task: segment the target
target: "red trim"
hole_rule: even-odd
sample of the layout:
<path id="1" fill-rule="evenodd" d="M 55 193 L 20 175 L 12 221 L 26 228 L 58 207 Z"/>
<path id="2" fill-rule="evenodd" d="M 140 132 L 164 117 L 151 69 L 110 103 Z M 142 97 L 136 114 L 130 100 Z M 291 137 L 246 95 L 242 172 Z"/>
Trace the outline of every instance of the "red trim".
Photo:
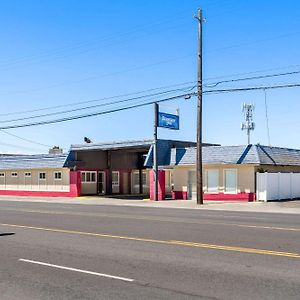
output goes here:
<path id="1" fill-rule="evenodd" d="M 159 170 L 158 173 L 158 200 L 165 200 L 166 195 L 165 186 L 165 171 L 163 170 Z M 154 171 L 152 170 L 150 170 L 150 200 L 154 200 Z"/>
<path id="2" fill-rule="evenodd" d="M 179 191 L 172 191 L 172 198 L 173 200 L 177 199 L 181 199 L 186 200 L 188 199 L 187 194 L 187 192 Z"/>
<path id="3" fill-rule="evenodd" d="M 77 197 L 81 195 L 81 175 L 80 171 L 70 171 L 70 191 L 69 193 L 70 195 L 66 197 Z M 61 196 L 56 196 L 59 197 Z M 52 191 L 51 193 L 53 193 Z M 56 193 L 55 191 L 54 193 Z M 64 191 L 63 193 L 65 193 Z"/>
<path id="4" fill-rule="evenodd" d="M 128 171 L 127 175 L 128 173 L 127 177 L 128 175 L 128 193 L 131 194 L 131 183 L 132 185 L 131 180 L 131 171 Z"/>
<path id="5" fill-rule="evenodd" d="M 124 174 L 126 174 L 122 172 L 124 171 L 119 170 L 119 193 L 122 194 L 123 194 L 123 178 L 124 180 L 123 175 Z"/>
<path id="6" fill-rule="evenodd" d="M 108 194 L 109 188 L 110 174 L 109 169 L 106 169 L 104 170 L 105 174 L 105 181 L 106 179 L 105 183 L 106 187 L 105 192 L 106 196 Z"/>
<path id="7" fill-rule="evenodd" d="M 255 201 L 256 197 L 256 193 L 248 193 L 242 192 L 244 193 L 230 194 L 226 194 L 222 193 L 212 194 L 204 193 L 204 200 L 209 201 L 232 201 L 247 202 L 251 202 Z M 177 191 L 172 191 L 172 198 L 173 200 L 178 199 L 176 200 L 182 199 L 187 200 L 187 192 Z"/>
<path id="8" fill-rule="evenodd" d="M 70 192 L 66 192 L 44 191 L 32 191 L 14 190 L 0 190 L 0 195 L 2 195 L 7 196 L 5 195 L 14 196 L 30 196 L 49 197 L 77 197 L 78 195 L 74 193 Z"/>
<path id="9" fill-rule="evenodd" d="M 251 202 L 255 200 L 255 193 L 249 193 L 241 192 L 243 193 L 231 194 L 226 194 L 222 193 L 214 194 L 210 194 L 204 193 L 204 200 L 223 201 L 234 201 Z"/>

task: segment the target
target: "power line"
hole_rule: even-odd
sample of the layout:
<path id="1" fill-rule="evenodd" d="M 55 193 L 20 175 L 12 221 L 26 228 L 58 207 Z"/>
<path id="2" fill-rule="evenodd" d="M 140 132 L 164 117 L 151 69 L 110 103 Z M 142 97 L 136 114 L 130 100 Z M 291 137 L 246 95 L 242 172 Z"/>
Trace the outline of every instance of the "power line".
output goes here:
<path id="1" fill-rule="evenodd" d="M 71 105 L 77 105 L 84 104 L 106 100 L 140 94 L 145 92 L 157 90 L 169 87 L 174 87 L 193 83 L 196 81 L 191 81 L 189 82 L 181 83 L 163 87 L 155 88 L 150 89 L 133 93 L 119 95 L 97 99 L 61 105 L 56 106 L 52 106 L 39 109 L 23 111 L 15 112 L 14 113 L 0 114 L 0 116 L 6 116 L 11 115 L 22 114 L 41 111 L 55 109 L 59 108 L 68 107 Z M 226 83 L 230 83 L 242 81 L 254 80 L 291 75 L 300 74 L 300 70 L 296 70 L 296 71 L 277 73 L 256 76 L 239 78 L 235 79 L 224 80 L 204 85 L 204 87 L 215 87 L 220 84 Z M 41 115 L 28 117 L 13 119 L 0 121 L 0 123 L 4 123 L 22 120 L 25 120 L 31 118 L 35 118 L 54 115 L 56 114 L 60 114 L 77 111 L 83 109 L 88 109 L 97 107 L 98 105 L 93 106 L 75 109 L 59 112 L 54 113 L 50 113 Z M 114 103 L 105 103 L 102 105 L 110 105 Z M 122 101 L 118 101 L 115 103 L 127 102 L 123 100 Z M 139 98 L 145 97 L 150 95 L 146 95 Z M 178 91 L 179 89 L 172 91 Z M 171 90 L 166 92 L 172 92 Z M 165 91 L 161 94 L 166 93 Z M 155 94 L 157 95 L 161 93 Z M 135 98 L 138 99 L 139 97 Z"/>
<path id="2" fill-rule="evenodd" d="M 72 106 L 90 103 L 117 98 L 119 98 L 134 95 L 157 90 L 165 88 L 180 86 L 194 83 L 197 81 L 191 81 L 187 82 L 181 83 L 165 86 L 162 86 L 157 88 L 153 88 L 137 92 L 118 95 L 91 100 L 72 103 L 64 104 L 63 105 L 51 106 L 38 109 L 29 110 L 6 113 L 0 114 L 0 116 L 6 116 L 20 114 L 24 114 L 36 112 L 40 111 L 49 110 Z M 214 87 L 220 84 L 225 83 L 253 80 L 269 78 L 276 77 L 291 75 L 300 73 L 300 70 L 296 70 L 296 71 L 277 73 L 263 75 L 233 79 L 219 81 L 217 82 L 212 82 L 203 86 L 205 87 Z M 267 71 L 268 70 L 263 70 L 259 71 L 255 71 L 246 73 L 235 74 L 229 75 L 228 77 L 234 76 L 250 74 Z M 214 79 L 227 77 L 227 76 L 222 76 L 220 77 L 215 77 Z M 212 80 L 213 78 L 209 78 L 206 80 Z M 288 67 L 283 67 L 279 69 L 287 68 Z M 276 70 L 274 69 L 268 69 L 271 70 Z M 300 65 L 293 65 L 298 66 Z"/>
<path id="3" fill-rule="evenodd" d="M 18 148 L 19 150 L 19 148 L 27 150 L 31 150 L 38 151 L 36 150 L 41 151 L 39 150 L 36 148 L 35 148 L 24 146 L 17 145 L 8 143 L 1 142 L 0 145 L 0 146 L 11 147 Z"/>
<path id="4" fill-rule="evenodd" d="M 211 90 L 207 90 L 202 93 L 209 94 L 216 94 L 223 93 L 238 92 L 249 91 L 274 89 L 289 88 L 291 88 L 300 87 L 300 83 L 295 83 L 291 84 L 288 84 L 263 86 L 251 87 L 235 88 L 227 89 Z"/>
<path id="5" fill-rule="evenodd" d="M 191 93 L 187 93 L 174 96 L 158 100 L 151 101 L 135 104 L 128 106 L 108 110 L 104 111 L 93 112 L 80 115 L 73 116 L 62 118 L 50 120 L 33 122 L 27 123 L 4 126 L 0 127 L 0 130 L 4 130 L 8 129 L 30 127 L 40 125 L 44 125 L 58 123 L 85 118 L 117 112 L 150 105 L 155 103 L 159 103 L 173 100 L 181 98 L 196 96 L 197 95 L 196 91 Z M 239 88 L 212 90 L 206 90 L 202 92 L 207 95 L 214 94 L 225 93 L 240 92 L 260 90 L 276 89 L 287 88 L 291 88 L 300 87 L 300 83 L 292 83 L 294 84 L 289 84 L 262 86 L 247 87 Z"/>
<path id="6" fill-rule="evenodd" d="M 189 91 L 196 87 L 197 86 L 191 86 L 193 87 L 188 87 L 177 89 L 169 90 L 157 93 L 149 94 L 132 98 L 115 101 L 107 102 L 96 105 L 94 105 L 83 107 L 62 111 L 50 113 L 31 116 L 27 117 L 12 119 L 0 121 L 0 123 L 9 123 L 19 121 L 24 121 L 24 120 L 40 118 L 45 117 L 56 115 L 69 113 L 79 111 L 86 110 L 94 108 L 112 105 L 123 103 L 127 102 L 144 98 L 152 97 L 176 92 L 185 90 Z"/>
<path id="7" fill-rule="evenodd" d="M 187 82 L 180 83 L 154 88 L 152 88 L 140 91 L 130 93 L 114 95 L 114 96 L 105 97 L 91 100 L 72 103 L 65 104 L 61 105 L 51 106 L 38 109 L 20 111 L 0 114 L 0 116 L 7 116 L 11 115 L 24 114 L 42 111 L 48 110 L 52 110 L 65 107 L 76 106 L 78 105 L 91 103 L 118 98 L 119 98 L 136 95 L 158 90 L 163 89 L 186 85 L 191 84 L 193 84 L 197 81 L 189 81 Z"/>
<path id="8" fill-rule="evenodd" d="M 274 68 L 264 69 L 253 71 L 238 73 L 231 74 L 219 76 L 212 77 L 206 78 L 206 82 L 207 81 L 218 79 L 234 77 L 238 76 L 254 74 L 267 72 L 272 71 L 274 71 L 286 69 L 300 67 L 300 65 L 299 64 L 295 64 L 293 65 L 283 66 Z"/>
<path id="9" fill-rule="evenodd" d="M 27 142 L 38 145 L 43 146 L 48 148 L 52 146 L 44 144 L 25 138 L 19 136 L 3 130 L 0 130 L 0 132 L 14 137 Z"/>
<path id="10" fill-rule="evenodd" d="M 190 54 L 188 55 L 182 56 L 164 60 L 140 66 L 138 66 L 109 73 L 87 77 L 81 79 L 69 81 L 65 81 L 63 82 L 50 85 L 38 88 L 30 89 L 17 92 L 9 93 L 5 93 L 8 94 L 18 94 L 29 93 L 59 87 L 67 85 L 77 84 L 79 83 L 97 79 L 114 76 L 117 75 L 134 71 L 139 70 L 141 70 L 164 64 L 166 64 L 194 56 L 194 54 Z"/>
<path id="11" fill-rule="evenodd" d="M 40 121 L 16 125 L 12 125 L 0 127 L 0 130 L 6 129 L 21 128 L 35 126 L 40 125 L 44 125 L 58 123 L 85 118 L 90 117 L 112 113 L 131 109 L 150 105 L 157 102 L 164 102 L 173 100 L 186 97 L 189 96 L 194 96 L 197 94 L 194 92 L 192 93 L 188 93 L 175 96 L 159 100 L 156 100 L 145 103 L 136 104 L 120 108 L 97 112 L 84 114 L 75 116 L 62 118 L 58 119 L 44 121 Z"/>
<path id="12" fill-rule="evenodd" d="M 263 79 L 275 77 L 286 76 L 291 75 L 300 74 L 300 70 L 296 70 L 298 71 L 285 72 L 285 73 L 270 74 L 257 76 L 241 78 L 235 79 L 225 80 L 214 83 L 207 85 L 204 86 L 208 87 L 215 87 L 220 84 L 224 83 L 228 83 L 244 81 L 253 80 Z"/>

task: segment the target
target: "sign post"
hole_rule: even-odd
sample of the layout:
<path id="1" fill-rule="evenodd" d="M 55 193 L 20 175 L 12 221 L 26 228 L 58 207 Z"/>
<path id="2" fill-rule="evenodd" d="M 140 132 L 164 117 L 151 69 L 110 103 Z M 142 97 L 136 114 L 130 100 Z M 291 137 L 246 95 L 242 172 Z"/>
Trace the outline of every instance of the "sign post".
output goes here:
<path id="1" fill-rule="evenodd" d="M 179 130 L 179 116 L 177 113 L 176 115 L 162 112 L 159 112 L 159 107 L 158 103 L 154 103 L 154 136 L 153 157 L 153 161 L 154 183 L 154 200 L 158 202 L 158 158 L 157 153 L 158 155 L 157 142 L 157 129 L 158 127 L 170 129 L 175 130 Z"/>

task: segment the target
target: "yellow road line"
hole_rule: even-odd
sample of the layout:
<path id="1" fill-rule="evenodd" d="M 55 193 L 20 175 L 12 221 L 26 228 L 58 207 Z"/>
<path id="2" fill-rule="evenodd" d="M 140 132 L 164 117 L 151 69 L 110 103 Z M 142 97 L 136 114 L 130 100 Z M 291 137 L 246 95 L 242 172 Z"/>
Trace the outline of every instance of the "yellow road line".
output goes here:
<path id="1" fill-rule="evenodd" d="M 38 227 L 21 225 L 0 223 L 0 226 L 4 226 L 17 228 L 37 230 L 44 231 L 52 232 L 69 234 L 73 234 L 96 237 L 117 239 L 126 240 L 145 242 L 161 244 L 173 245 L 182 246 L 204 248 L 219 250 L 239 252 L 266 255 L 286 257 L 295 258 L 300 259 L 300 254 L 291 252 L 281 252 L 269 250 L 241 247 L 221 245 L 210 244 L 194 242 L 183 241 L 169 240 L 159 240 L 146 238 L 125 236 L 114 235 L 97 233 L 69 230 L 53 228 Z"/>
<path id="2" fill-rule="evenodd" d="M 10 209 L 4 208 L 1 210 L 12 211 L 19 211 L 27 213 L 38 213 L 42 214 L 63 215 L 88 216 L 100 217 L 113 218 L 126 219 L 141 220 L 154 221 L 165 222 L 178 223 L 195 224 L 204 225 L 227 226 L 231 226 L 245 228 L 251 228 L 272 230 L 289 231 L 300 232 L 300 228 L 286 227 L 281 227 L 258 225 L 253 225 L 233 223 L 219 222 L 204 221 L 192 220 L 188 220 L 167 218 L 163 218 L 143 216 L 133 216 L 118 214 L 89 213 L 73 212 L 53 211 L 41 210 L 19 209 Z"/>

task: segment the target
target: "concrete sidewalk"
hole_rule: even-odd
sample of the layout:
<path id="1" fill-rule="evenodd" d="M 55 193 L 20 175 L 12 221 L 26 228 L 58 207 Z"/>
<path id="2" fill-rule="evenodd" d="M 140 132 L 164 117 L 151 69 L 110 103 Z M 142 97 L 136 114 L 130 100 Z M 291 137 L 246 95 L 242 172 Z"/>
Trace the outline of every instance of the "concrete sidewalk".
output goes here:
<path id="1" fill-rule="evenodd" d="M 25 197 L 5 196 L 1 196 L 0 201 L 40 202 L 51 203 L 79 204 L 88 205 L 107 205 L 128 206 L 145 207 L 166 208 L 189 209 L 216 210 L 230 211 L 251 212 L 276 213 L 283 213 L 300 214 L 300 200 L 293 201 L 263 202 L 239 202 L 205 201 L 204 205 L 197 205 L 195 201 L 191 200 L 168 200 L 155 202 L 148 200 L 134 199 L 136 200 L 100 197 L 81 197 L 75 198 L 45 197 Z"/>

